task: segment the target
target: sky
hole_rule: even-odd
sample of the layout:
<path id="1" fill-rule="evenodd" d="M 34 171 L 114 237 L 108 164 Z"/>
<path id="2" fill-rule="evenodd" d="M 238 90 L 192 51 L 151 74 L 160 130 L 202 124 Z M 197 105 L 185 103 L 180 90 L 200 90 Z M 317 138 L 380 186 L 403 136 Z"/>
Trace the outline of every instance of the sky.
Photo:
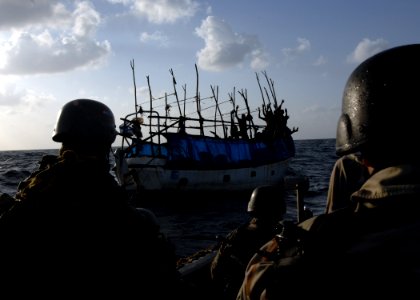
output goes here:
<path id="1" fill-rule="evenodd" d="M 121 118 L 134 111 L 135 96 L 139 104 L 149 103 L 148 77 L 154 98 L 173 92 L 171 69 L 176 77 L 178 93 L 182 94 L 184 85 L 188 96 L 195 95 L 197 66 L 199 77 L 200 97 L 212 96 L 211 87 L 218 87 L 219 102 L 228 100 L 233 91 L 247 91 L 250 109 L 255 112 L 262 102 L 256 75 L 263 81 L 265 73 L 273 81 L 278 101 L 282 98 L 289 115 L 288 126 L 300 128 L 292 137 L 296 139 L 314 139 L 335 138 L 336 126 L 340 113 L 343 89 L 350 74 L 359 63 L 373 54 L 395 46 L 420 42 L 420 0 L 354 0 L 350 1 L 330 0 L 240 0 L 210 1 L 188 0 L 102 0 L 80 1 L 30 0 L 24 1 L 0 0 L 0 151 L 9 150 L 55 149 L 61 147 L 51 139 L 58 112 L 66 102 L 80 98 L 94 99 L 105 103 L 114 113 L 118 127 Z M 236 94 L 236 104 L 243 110 L 245 105 L 240 96 Z M 134 61 L 135 92 L 131 65 Z M 227 102 L 226 111 L 232 110 L 232 105 Z"/>

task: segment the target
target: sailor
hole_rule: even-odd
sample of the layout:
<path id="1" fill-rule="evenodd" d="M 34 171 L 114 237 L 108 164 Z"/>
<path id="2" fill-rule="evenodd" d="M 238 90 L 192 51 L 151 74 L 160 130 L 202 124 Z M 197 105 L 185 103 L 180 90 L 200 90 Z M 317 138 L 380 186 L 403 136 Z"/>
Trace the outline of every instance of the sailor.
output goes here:
<path id="1" fill-rule="evenodd" d="M 418 119 L 420 104 L 418 85 L 420 81 L 420 43 L 392 48 L 381 52 L 365 60 L 351 73 L 344 90 L 342 104 L 342 113 L 338 121 L 336 143 L 336 153 L 340 156 L 359 152 L 361 161 L 368 173 L 365 183 L 350 195 L 350 203 L 346 197 L 342 203 L 349 203 L 342 208 L 310 218 L 287 232 L 282 232 L 261 248 L 250 261 L 237 299 L 280 299 L 292 294 L 299 297 L 346 298 L 366 297 L 407 299 L 418 293 L 420 278 L 420 163 L 419 159 L 420 145 L 416 139 L 420 126 Z"/>
<path id="2" fill-rule="evenodd" d="M 12 288 L 15 296 L 18 291 L 30 291 L 31 295 L 66 297 L 93 297 L 98 298 L 116 295 L 120 298 L 159 299 L 167 299 L 168 293 L 174 296 L 178 281 L 174 247 L 160 231 L 154 219 L 129 204 L 127 194 L 117 183 L 110 171 L 109 155 L 116 136 L 114 116 L 111 110 L 104 104 L 98 101 L 89 99 L 76 99 L 65 104 L 59 113 L 53 133 L 52 139 L 62 144 L 58 156 L 43 156 L 39 169 L 19 184 L 14 207 L 0 219 L 0 234 L 2 241 L 0 252 L 2 259 L 2 273 L 7 276 L 8 281 L 2 281 L 3 289 Z M 17 283 L 21 288 L 13 289 Z"/>
<path id="3" fill-rule="evenodd" d="M 277 233 L 281 230 L 282 226 L 280 223 L 286 211 L 286 206 L 284 198 L 284 190 L 282 186 L 276 186 L 264 185 L 253 190 L 247 208 L 250 220 L 229 233 L 220 245 L 211 266 L 211 274 L 212 280 L 222 299 L 235 299 L 243 279 L 247 263 L 254 253 Z"/>

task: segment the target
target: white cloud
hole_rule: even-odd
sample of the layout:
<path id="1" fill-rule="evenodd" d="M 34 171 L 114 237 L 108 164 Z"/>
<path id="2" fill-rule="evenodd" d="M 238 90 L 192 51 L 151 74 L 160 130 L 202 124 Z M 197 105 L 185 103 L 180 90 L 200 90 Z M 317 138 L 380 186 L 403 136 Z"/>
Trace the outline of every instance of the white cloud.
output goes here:
<path id="1" fill-rule="evenodd" d="M 297 56 L 300 55 L 305 52 L 309 51 L 311 48 L 311 44 L 309 40 L 305 38 L 299 38 L 297 39 L 298 45 L 294 48 L 283 48 L 282 51 L 283 55 L 285 56 L 287 61 L 292 60 Z"/>
<path id="2" fill-rule="evenodd" d="M 132 0 L 106 0 L 109 2 L 114 4 L 118 4 L 120 3 L 126 5 L 128 5 L 134 1 Z"/>
<path id="3" fill-rule="evenodd" d="M 198 1 L 190 0 L 133 0 L 129 1 L 118 1 L 126 5 L 130 5 L 132 12 L 136 15 L 144 17 L 150 22 L 155 24 L 174 23 L 180 20 L 188 19 L 195 15 L 199 7 Z"/>
<path id="4" fill-rule="evenodd" d="M 327 63 L 327 59 L 323 56 L 321 56 L 323 55 L 319 56 L 317 60 L 312 64 L 315 66 L 319 66 L 323 65 Z"/>
<path id="5" fill-rule="evenodd" d="M 4 0 L 0 0 L 0 30 L 8 30 L 11 28 L 24 28 L 28 26 L 32 27 L 34 26 L 46 24 L 58 24 L 65 23 L 69 16 L 69 13 L 63 5 L 57 1 L 48 0 L 26 1 Z"/>
<path id="6" fill-rule="evenodd" d="M 89 66 L 100 65 L 111 51 L 110 43 L 106 40 L 101 42 L 95 40 L 95 36 L 96 30 L 101 21 L 99 13 L 87 2 L 77 2 L 75 9 L 72 13 L 65 14 L 63 8 L 50 10 L 50 14 L 46 14 L 52 19 L 38 18 L 39 22 L 29 27 L 29 22 L 19 29 L 12 30 L 7 37 L 0 40 L 0 73 L 5 74 L 32 74 L 61 72 L 78 68 Z M 27 14 L 31 11 L 30 7 L 25 6 Z M 52 23 L 56 19 L 60 19 L 59 23 Z M 39 1 L 46 6 L 45 1 Z M 58 18 L 66 16 L 65 20 Z M 58 11 L 58 15 L 53 14 Z M 43 19 L 46 23 L 42 23 Z M 11 10 L 9 6 L 7 8 Z"/>
<path id="7" fill-rule="evenodd" d="M 360 63 L 371 56 L 382 51 L 386 49 L 388 45 L 387 41 L 381 38 L 372 41 L 368 38 L 364 38 L 356 47 L 354 51 L 347 57 L 347 62 L 352 63 Z"/>
<path id="8" fill-rule="evenodd" d="M 259 49 L 256 50 L 252 52 L 252 59 L 250 64 L 252 69 L 256 71 L 264 70 L 264 69 L 268 67 L 269 63 L 268 54 L 265 53 Z"/>
<path id="9" fill-rule="evenodd" d="M 72 14 L 74 19 L 73 32 L 75 36 L 82 37 L 91 37 L 96 33 L 96 29 L 101 22 L 101 18 L 99 14 L 89 3 L 85 2 L 80 2 L 75 10 Z"/>
<path id="10" fill-rule="evenodd" d="M 156 44 L 161 47 L 168 47 L 169 45 L 169 41 L 168 37 L 161 32 L 160 31 L 156 31 L 152 33 L 144 32 L 142 32 L 140 36 L 140 41 L 147 44 Z"/>
<path id="11" fill-rule="evenodd" d="M 249 35 L 241 34 L 234 32 L 227 23 L 213 16 L 209 16 L 202 22 L 201 26 L 195 29 L 197 35 L 204 40 L 206 46 L 197 52 L 198 64 L 202 69 L 213 71 L 220 71 L 242 64 L 248 56 L 251 60 L 250 66 L 258 69 L 267 65 L 267 55 L 261 47 L 257 37 Z"/>
<path id="12" fill-rule="evenodd" d="M 25 95 L 25 91 L 19 90 L 17 90 L 16 85 L 12 82 L 8 82 L 8 78 L 4 76 L 1 76 L 0 89 L 0 107 L 3 107 L 2 110 L 4 110 L 4 107 L 9 107 L 17 106 L 23 102 L 23 99 Z"/>
<path id="13" fill-rule="evenodd" d="M 39 93 L 33 90 L 27 89 L 19 89 L 13 82 L 9 81 L 7 77 L 2 77 L 2 81 L 4 80 L 0 86 L 0 107 L 3 107 L 2 111 L 3 113 L 14 114 L 17 109 L 21 112 L 27 112 L 32 111 L 34 107 L 46 106 L 49 103 L 53 102 L 55 99 L 51 94 Z M 7 108 L 6 110 L 3 108 Z"/>

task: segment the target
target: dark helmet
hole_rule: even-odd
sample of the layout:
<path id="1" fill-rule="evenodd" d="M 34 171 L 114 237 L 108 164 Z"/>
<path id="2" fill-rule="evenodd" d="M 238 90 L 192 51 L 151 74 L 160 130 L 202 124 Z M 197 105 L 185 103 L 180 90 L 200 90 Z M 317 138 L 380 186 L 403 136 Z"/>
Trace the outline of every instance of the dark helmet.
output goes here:
<path id="1" fill-rule="evenodd" d="M 160 229 L 160 225 L 158 219 L 154 213 L 150 210 L 145 208 L 136 208 L 137 211 L 141 217 L 145 219 L 150 225 L 152 227 L 156 230 L 158 230 Z"/>
<path id="2" fill-rule="evenodd" d="M 274 218 L 281 219 L 286 211 L 285 194 L 283 186 L 262 185 L 254 189 L 249 200 L 247 210 L 252 216 L 260 218 L 268 218 L 272 219 Z"/>
<path id="3" fill-rule="evenodd" d="M 420 126 L 420 43 L 392 48 L 379 53 L 362 62 L 351 74 L 344 89 L 342 104 L 342 114 L 339 118 L 336 139 L 336 152 L 339 156 L 360 151 L 387 159 L 398 157 L 412 157 L 420 153 L 416 140 Z"/>
<path id="4" fill-rule="evenodd" d="M 109 146 L 113 143 L 116 137 L 116 128 L 114 116 L 111 110 L 104 104 L 96 100 L 84 99 L 77 99 L 71 101 L 64 105 L 58 115 L 52 138 L 55 142 L 80 143 L 93 143 Z"/>

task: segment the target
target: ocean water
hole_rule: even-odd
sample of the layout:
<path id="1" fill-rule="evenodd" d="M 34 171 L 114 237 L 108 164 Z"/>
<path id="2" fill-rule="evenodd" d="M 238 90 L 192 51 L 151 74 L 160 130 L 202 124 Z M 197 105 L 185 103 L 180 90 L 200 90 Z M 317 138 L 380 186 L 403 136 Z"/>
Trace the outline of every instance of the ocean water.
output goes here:
<path id="1" fill-rule="evenodd" d="M 157 201 L 146 206 L 156 214 L 162 230 L 174 244 L 179 257 L 186 257 L 204 248 L 211 247 L 217 243 L 218 237 L 222 237 L 248 219 L 246 208 L 249 198 L 225 198 L 219 199 L 194 199 L 184 202 L 177 199 L 159 199 L 164 201 Z M 316 139 L 312 140 L 295 140 L 296 154 L 290 164 L 291 172 L 306 176 L 309 180 L 309 190 L 304 196 L 305 205 L 316 215 L 322 213 L 325 207 L 329 178 L 334 163 L 337 158 L 335 154 L 335 139 Z M 0 193 L 7 193 L 11 195 L 15 195 L 18 184 L 38 168 L 38 163 L 42 157 L 47 154 L 57 155 L 58 149 L 51 150 L 13 151 L 0 151 Z M 291 219 L 296 219 L 296 192 L 290 191 L 286 198 L 288 212 L 284 218 Z"/>

